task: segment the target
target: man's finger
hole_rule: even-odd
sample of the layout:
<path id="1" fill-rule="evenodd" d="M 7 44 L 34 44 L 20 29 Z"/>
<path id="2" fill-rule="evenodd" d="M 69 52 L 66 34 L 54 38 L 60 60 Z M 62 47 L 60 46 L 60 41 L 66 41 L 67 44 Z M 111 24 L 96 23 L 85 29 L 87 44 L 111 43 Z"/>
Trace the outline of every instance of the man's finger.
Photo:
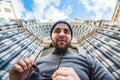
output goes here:
<path id="1" fill-rule="evenodd" d="M 16 64 L 15 64 L 13 68 L 15 70 L 19 72 L 23 72 L 24 70 L 20 65 Z"/>
<path id="2" fill-rule="evenodd" d="M 27 70 L 27 64 L 24 62 L 26 61 L 20 60 L 16 63 L 19 65 L 25 70 Z"/>

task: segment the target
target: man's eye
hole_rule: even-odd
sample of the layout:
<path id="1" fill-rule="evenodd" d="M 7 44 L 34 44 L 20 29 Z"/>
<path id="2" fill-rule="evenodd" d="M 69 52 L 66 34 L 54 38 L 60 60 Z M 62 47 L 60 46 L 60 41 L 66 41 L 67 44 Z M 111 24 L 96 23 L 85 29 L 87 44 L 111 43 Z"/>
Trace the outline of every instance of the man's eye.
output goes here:
<path id="1" fill-rule="evenodd" d="M 64 33 L 69 34 L 71 32 L 68 30 L 64 30 Z"/>
<path id="2" fill-rule="evenodd" d="M 55 30 L 56 33 L 59 33 L 61 31 L 59 30 Z"/>

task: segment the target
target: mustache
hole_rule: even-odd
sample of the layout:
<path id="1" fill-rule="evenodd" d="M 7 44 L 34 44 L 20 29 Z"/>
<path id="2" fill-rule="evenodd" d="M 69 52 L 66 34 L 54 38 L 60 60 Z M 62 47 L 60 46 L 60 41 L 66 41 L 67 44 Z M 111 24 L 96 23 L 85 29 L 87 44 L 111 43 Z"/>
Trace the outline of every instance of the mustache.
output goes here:
<path id="1" fill-rule="evenodd" d="M 57 39 L 58 43 L 60 41 L 66 42 L 68 40 L 62 39 Z"/>

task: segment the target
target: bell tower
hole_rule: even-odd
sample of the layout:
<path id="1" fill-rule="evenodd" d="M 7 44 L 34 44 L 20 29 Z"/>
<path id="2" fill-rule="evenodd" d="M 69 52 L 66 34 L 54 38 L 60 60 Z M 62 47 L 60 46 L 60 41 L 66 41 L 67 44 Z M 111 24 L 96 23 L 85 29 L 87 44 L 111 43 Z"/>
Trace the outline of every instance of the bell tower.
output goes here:
<path id="1" fill-rule="evenodd" d="M 117 22 L 120 21 L 120 0 L 118 0 L 113 14 L 112 19 L 113 22 Z"/>

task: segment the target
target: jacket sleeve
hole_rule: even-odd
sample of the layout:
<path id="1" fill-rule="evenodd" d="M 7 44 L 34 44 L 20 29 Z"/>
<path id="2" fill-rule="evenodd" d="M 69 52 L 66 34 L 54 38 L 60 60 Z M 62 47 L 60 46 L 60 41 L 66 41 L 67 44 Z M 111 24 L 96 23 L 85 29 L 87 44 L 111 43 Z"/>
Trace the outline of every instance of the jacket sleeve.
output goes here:
<path id="1" fill-rule="evenodd" d="M 106 67 L 104 67 L 98 62 L 94 59 L 89 57 L 88 56 L 87 61 L 90 67 L 89 69 L 90 71 L 90 76 L 91 80 L 116 80 L 115 77 L 114 78 L 112 74 L 109 73 L 111 72 L 106 71 L 108 70 L 104 68 Z"/>

